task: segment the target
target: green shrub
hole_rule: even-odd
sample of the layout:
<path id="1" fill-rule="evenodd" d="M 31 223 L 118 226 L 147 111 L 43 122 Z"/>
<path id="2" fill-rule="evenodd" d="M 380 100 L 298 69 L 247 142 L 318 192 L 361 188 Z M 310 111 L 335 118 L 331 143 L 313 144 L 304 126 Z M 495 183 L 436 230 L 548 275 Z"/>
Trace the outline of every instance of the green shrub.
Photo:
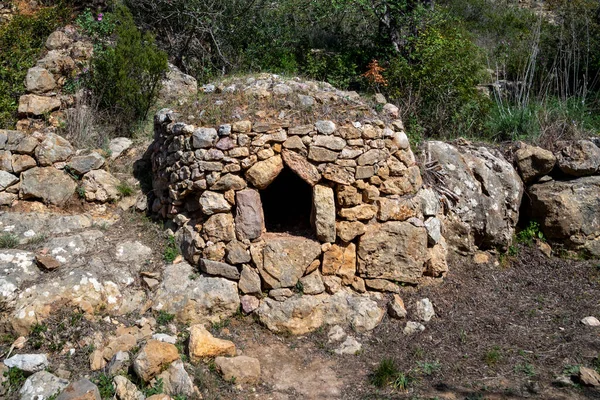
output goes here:
<path id="1" fill-rule="evenodd" d="M 162 78 L 167 70 L 167 55 L 156 47 L 153 36 L 148 33 L 142 34 L 135 25 L 130 12 L 126 7 L 122 6 L 115 11 L 115 18 L 117 25 L 115 32 L 117 37 L 115 46 L 108 46 L 96 52 L 92 62 L 92 69 L 88 84 L 97 98 L 99 107 L 109 112 L 120 134 L 131 135 L 133 126 L 146 117 L 158 94 Z"/>
<path id="2" fill-rule="evenodd" d="M 523 243 L 528 246 L 532 246 L 534 239 L 544 240 L 544 236 L 540 229 L 540 227 L 538 223 L 534 221 L 530 221 L 527 227 L 519 232 L 517 235 L 517 240 L 519 243 Z"/>
<path id="3" fill-rule="evenodd" d="M 24 82 L 28 69 L 34 66 L 43 48 L 48 35 L 57 28 L 68 23 L 71 17 L 71 10 L 60 1 L 56 6 L 43 8 L 34 15 L 15 15 L 10 22 L 0 25 L 0 128 L 12 128 L 16 124 L 18 101 L 20 96 L 25 93 Z"/>
<path id="4" fill-rule="evenodd" d="M 113 34 L 116 26 L 114 14 L 109 12 L 103 13 L 92 13 L 91 9 L 87 9 L 79 15 L 76 20 L 76 25 L 79 27 L 89 36 L 96 39 L 104 39 Z"/>
<path id="5" fill-rule="evenodd" d="M 175 240 L 175 236 L 169 236 L 164 252 L 163 257 L 166 263 L 172 263 L 179 254 L 179 250 Z"/>

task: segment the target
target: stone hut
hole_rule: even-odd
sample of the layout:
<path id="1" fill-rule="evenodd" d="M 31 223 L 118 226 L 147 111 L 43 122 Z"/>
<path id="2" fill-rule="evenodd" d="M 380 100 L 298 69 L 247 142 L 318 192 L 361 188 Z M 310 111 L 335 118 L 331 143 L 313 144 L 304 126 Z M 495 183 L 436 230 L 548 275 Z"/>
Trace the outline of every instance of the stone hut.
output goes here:
<path id="1" fill-rule="evenodd" d="M 241 294 L 261 297 L 264 292 L 281 301 L 300 291 L 305 295 L 332 294 L 345 287 L 361 294 L 368 290 L 398 292 L 398 283 L 417 284 L 424 276 L 440 277 L 447 271 L 445 243 L 439 218 L 440 206 L 432 189 L 424 189 L 420 171 L 400 120 L 391 118 L 386 122 L 377 117 L 343 122 L 320 120 L 310 124 L 297 125 L 284 120 L 270 121 L 244 119 L 217 126 L 194 126 L 180 121 L 182 117 L 164 108 L 155 116 L 155 141 L 151 148 L 153 187 L 152 211 L 175 221 L 179 226 L 176 236 L 186 259 L 204 273 L 236 281 Z"/>

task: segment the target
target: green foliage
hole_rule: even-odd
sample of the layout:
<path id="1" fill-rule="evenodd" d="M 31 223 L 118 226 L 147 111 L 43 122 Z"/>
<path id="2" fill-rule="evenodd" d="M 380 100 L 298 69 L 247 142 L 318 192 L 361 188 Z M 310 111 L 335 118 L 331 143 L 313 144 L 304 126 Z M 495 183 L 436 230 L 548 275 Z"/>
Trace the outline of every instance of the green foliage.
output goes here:
<path id="1" fill-rule="evenodd" d="M 112 399 L 115 394 L 115 389 L 113 383 L 112 377 L 102 372 L 94 381 L 94 382 L 98 388 L 100 395 L 102 399 Z"/>
<path id="2" fill-rule="evenodd" d="M 24 82 L 28 69 L 34 66 L 43 48 L 48 35 L 58 27 L 64 25 L 69 21 L 71 10 L 60 1 L 56 6 L 43 8 L 34 15 L 15 15 L 10 22 L 0 25 L 0 128 L 13 128 L 17 119 L 17 110 L 19 97 L 25 92 Z"/>
<path id="3" fill-rule="evenodd" d="M 392 383 L 400 372 L 395 363 L 392 359 L 383 359 L 379 364 L 376 370 L 372 373 L 370 377 L 370 381 L 372 385 L 382 388 Z"/>
<path id="4" fill-rule="evenodd" d="M 32 326 L 30 336 L 30 342 L 31 346 L 35 349 L 40 349 L 43 345 L 46 338 L 45 335 L 48 329 L 45 324 L 36 324 Z"/>
<path id="5" fill-rule="evenodd" d="M 533 365 L 529 363 L 524 363 L 526 364 L 518 364 L 514 366 L 515 373 L 521 373 L 529 377 L 536 375 L 535 368 Z"/>
<path id="6" fill-rule="evenodd" d="M 534 221 L 530 221 L 527 227 L 521 231 L 517 235 L 517 241 L 525 244 L 528 246 L 532 245 L 535 239 L 544 240 L 544 236 L 540 229 L 540 227 L 538 223 Z"/>
<path id="7" fill-rule="evenodd" d="M 118 192 L 124 197 L 128 197 L 132 195 L 134 191 L 134 188 L 126 181 L 122 181 L 117 187 Z"/>
<path id="8" fill-rule="evenodd" d="M 579 374 L 580 366 L 581 365 L 566 365 L 563 369 L 562 373 L 565 375 L 570 376 L 577 375 Z"/>
<path id="9" fill-rule="evenodd" d="M 4 372 L 4 376 L 6 379 L 3 383 L 4 388 L 10 393 L 15 392 L 21 388 L 24 383 L 26 379 L 24 372 L 16 367 L 13 367 L 8 369 L 8 370 Z"/>
<path id="10" fill-rule="evenodd" d="M 162 394 L 164 389 L 163 388 L 163 382 L 162 378 L 158 378 L 153 386 L 144 389 L 144 395 L 147 397 L 157 394 Z"/>
<path id="11" fill-rule="evenodd" d="M 484 360 L 486 364 L 490 367 L 494 366 L 501 360 L 502 356 L 500 347 L 496 346 L 494 346 L 494 347 L 486 352 L 484 356 Z"/>
<path id="12" fill-rule="evenodd" d="M 168 237 L 166 246 L 163 255 L 163 259 L 168 263 L 172 263 L 179 254 L 179 249 L 175 241 L 175 237 L 171 235 L 171 236 Z"/>
<path id="13" fill-rule="evenodd" d="M 303 62 L 301 70 L 308 77 L 321 81 L 325 81 L 341 89 L 346 89 L 352 81 L 356 79 L 357 71 L 357 65 L 353 63 L 351 55 L 320 51 L 310 51 Z"/>
<path id="14" fill-rule="evenodd" d="M 441 365 L 438 361 L 434 361 L 432 362 L 418 362 L 417 364 L 419 369 L 423 374 L 428 376 L 433 374 L 440 370 L 441 369 Z"/>
<path id="15" fill-rule="evenodd" d="M 159 311 L 157 316 L 156 319 L 158 325 L 166 325 L 174 320 L 175 316 L 174 314 L 171 314 L 161 310 L 162 311 Z"/>
<path id="16" fill-rule="evenodd" d="M 6 232 L 1 235 L 0 236 L 0 248 L 9 248 L 7 249 L 15 248 L 18 246 L 20 242 L 18 236 L 8 232 Z"/>
<path id="17" fill-rule="evenodd" d="M 78 197 L 84 199 L 86 194 L 86 191 L 84 187 L 82 186 L 78 186 L 76 190 Z"/>
<path id="18" fill-rule="evenodd" d="M 114 17 L 118 23 L 115 32 L 117 37 L 115 46 L 107 46 L 96 51 L 92 63 L 92 68 L 88 83 L 97 98 L 99 107 L 110 113 L 122 134 L 131 135 L 132 128 L 140 121 L 145 119 L 160 90 L 160 83 L 167 70 L 167 55 L 156 47 L 153 36 L 149 33 L 142 34 L 135 25 L 130 12 L 126 7 L 122 6 L 116 10 Z"/>
<path id="19" fill-rule="evenodd" d="M 92 13 L 91 9 L 87 9 L 79 15 L 75 21 L 76 25 L 84 31 L 90 37 L 98 39 L 104 39 L 113 34 L 116 26 L 115 16 L 111 13 Z"/>

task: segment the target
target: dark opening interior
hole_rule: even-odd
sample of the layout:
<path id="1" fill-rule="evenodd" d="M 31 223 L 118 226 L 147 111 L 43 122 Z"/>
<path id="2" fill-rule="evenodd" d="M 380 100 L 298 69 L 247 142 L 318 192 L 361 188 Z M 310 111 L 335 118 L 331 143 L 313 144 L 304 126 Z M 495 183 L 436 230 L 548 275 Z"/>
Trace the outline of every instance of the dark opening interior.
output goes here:
<path id="1" fill-rule="evenodd" d="M 293 172 L 289 168 L 285 167 L 275 180 L 265 189 L 260 192 L 263 208 L 266 228 L 268 232 L 284 232 L 304 236 L 313 236 L 310 220 L 312 201 L 312 187 L 304 181 Z"/>

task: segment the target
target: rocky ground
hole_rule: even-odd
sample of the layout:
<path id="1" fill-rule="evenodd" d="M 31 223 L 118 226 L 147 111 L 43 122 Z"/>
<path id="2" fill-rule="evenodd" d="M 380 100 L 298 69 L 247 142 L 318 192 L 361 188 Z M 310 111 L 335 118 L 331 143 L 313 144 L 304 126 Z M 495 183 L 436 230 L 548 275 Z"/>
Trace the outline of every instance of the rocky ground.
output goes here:
<path id="1" fill-rule="evenodd" d="M 384 318 L 382 325 L 367 333 L 357 333 L 349 326 L 325 327 L 305 336 L 276 335 L 241 313 L 206 326 L 208 330 L 175 323 L 170 314 L 145 307 L 143 302 L 152 298 L 167 263 L 163 260 L 169 245 L 162 226 L 131 210 L 124 211 L 117 205 L 106 205 L 79 215 L 52 214 L 44 206 L 33 204 L 0 215 L 2 230 L 20 238 L 14 249 L 2 250 L 4 292 L 12 278 L 32 281 L 15 302 L 43 305 L 35 309 L 37 318 L 43 316 L 22 339 L 6 331 L 0 345 L 5 365 L 14 365 L 30 372 L 4 368 L 3 399 L 36 399 L 28 387 L 49 388 L 44 399 L 71 382 L 81 393 L 92 387 L 84 378 L 94 382 L 103 398 L 112 397 L 111 382 L 120 398 L 142 398 L 162 390 L 184 398 L 268 398 L 277 399 L 454 398 L 461 399 L 510 398 L 599 398 L 598 393 L 569 375 L 578 376 L 577 367 L 598 367 L 599 328 L 582 324 L 582 318 L 600 314 L 600 265 L 595 261 L 547 258 L 537 248 L 519 247 L 518 255 L 498 258 L 487 253 L 478 253 L 475 258 L 456 256 L 450 261 L 450 273 L 441 284 L 416 288 L 402 287 L 400 295 L 407 309 L 407 319 Z M 381 361 L 391 359 L 406 379 L 406 385 L 375 387 L 371 381 Z M 34 257 L 45 252 L 64 262 L 55 269 L 45 267 Z M 25 366 L 19 360 L 24 354 L 45 354 L 46 358 Z M 16 330 L 32 322 L 3 313 Z M 112 304 L 109 280 L 115 281 L 121 296 Z M 431 301 L 436 316 L 427 316 L 427 307 L 417 307 L 426 297 Z M 406 320 L 420 321 L 415 333 L 406 334 Z M 111 306 L 130 307 L 132 312 L 114 312 Z M 54 296 L 56 304 L 43 300 Z M 218 355 L 237 355 L 228 360 Z M 107 303 L 104 309 L 94 301 Z"/>

